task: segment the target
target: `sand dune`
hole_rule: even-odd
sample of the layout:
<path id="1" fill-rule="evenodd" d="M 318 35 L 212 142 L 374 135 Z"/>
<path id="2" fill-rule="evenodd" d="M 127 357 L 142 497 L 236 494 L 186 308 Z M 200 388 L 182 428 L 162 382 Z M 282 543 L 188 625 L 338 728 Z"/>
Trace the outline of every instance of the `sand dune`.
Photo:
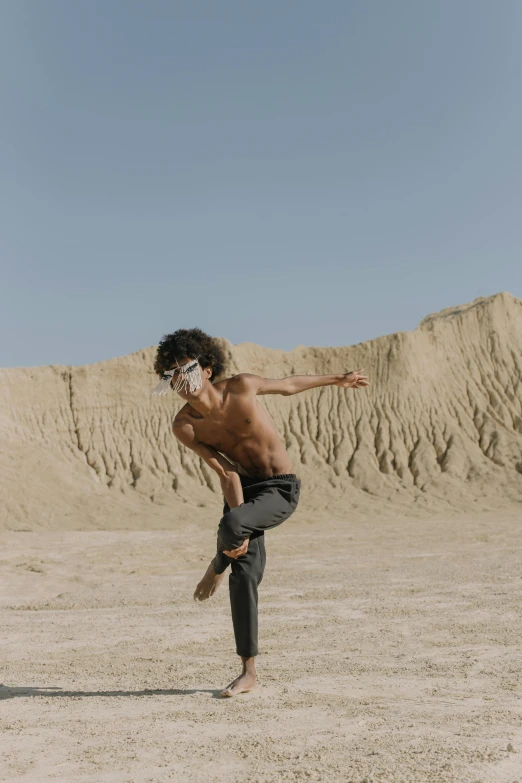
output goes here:
<path id="1" fill-rule="evenodd" d="M 326 495 L 331 511 L 353 509 L 355 514 L 383 513 L 418 514 L 503 508 L 522 500 L 522 302 L 506 292 L 426 317 L 414 331 L 389 335 L 351 347 L 333 348 L 299 347 L 289 352 L 223 341 L 228 359 L 227 374 L 248 371 L 275 378 L 291 374 L 326 373 L 364 367 L 373 382 L 370 389 L 358 392 L 329 387 L 286 398 L 278 396 L 260 398 L 273 417 L 304 481 L 302 509 L 310 512 L 323 508 Z M 152 369 L 154 346 L 124 357 L 81 367 L 54 366 L 0 370 L 2 496 L 0 525 L 5 529 L 66 528 L 70 529 L 168 527 L 183 519 L 208 517 L 207 507 L 218 508 L 218 481 L 200 460 L 177 443 L 171 432 L 171 420 L 181 403 L 174 395 L 159 398 L 149 396 L 156 379 Z M 199 510 L 192 511 L 194 496 Z"/>

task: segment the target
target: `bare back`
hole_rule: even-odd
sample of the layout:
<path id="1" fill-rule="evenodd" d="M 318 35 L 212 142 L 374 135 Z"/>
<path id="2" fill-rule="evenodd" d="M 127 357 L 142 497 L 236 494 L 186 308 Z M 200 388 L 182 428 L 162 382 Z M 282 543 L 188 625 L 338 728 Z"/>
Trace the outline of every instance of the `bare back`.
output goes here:
<path id="1" fill-rule="evenodd" d="M 273 475 L 293 472 L 290 458 L 267 411 L 258 399 L 254 389 L 239 375 L 220 381 L 214 385 L 215 390 L 222 395 L 222 403 L 208 417 L 203 417 L 188 402 L 177 415 L 176 421 L 188 421 L 192 425 L 197 441 L 211 447 L 236 464 L 242 473 L 253 478 L 262 478 Z"/>

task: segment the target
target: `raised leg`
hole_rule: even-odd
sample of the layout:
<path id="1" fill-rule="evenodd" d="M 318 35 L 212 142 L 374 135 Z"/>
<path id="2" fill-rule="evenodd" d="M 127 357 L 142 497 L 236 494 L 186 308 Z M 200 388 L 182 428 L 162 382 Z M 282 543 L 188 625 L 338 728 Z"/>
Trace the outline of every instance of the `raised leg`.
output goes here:
<path id="1" fill-rule="evenodd" d="M 203 577 L 196 587 L 193 597 L 195 601 L 204 601 L 211 597 L 219 587 L 224 578 L 224 573 L 233 560 L 222 552 L 224 547 L 220 539 L 218 530 L 217 550 L 216 555 L 210 563 Z M 225 500 L 223 515 L 231 510 Z"/>
<path id="2" fill-rule="evenodd" d="M 224 573 L 225 569 L 221 570 L 217 567 L 217 555 L 209 565 L 203 577 L 196 587 L 193 597 L 195 601 L 203 601 L 211 597 L 217 590 L 224 578 Z"/>

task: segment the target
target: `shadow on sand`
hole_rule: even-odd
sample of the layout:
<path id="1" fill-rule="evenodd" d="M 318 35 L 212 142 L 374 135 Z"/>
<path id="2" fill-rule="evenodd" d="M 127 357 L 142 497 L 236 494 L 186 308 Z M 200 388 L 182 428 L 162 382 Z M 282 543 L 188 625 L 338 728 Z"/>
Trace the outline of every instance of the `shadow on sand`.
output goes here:
<path id="1" fill-rule="evenodd" d="M 221 698 L 221 690 L 207 689 L 203 688 L 189 689 L 149 689 L 129 691 L 118 690 L 110 691 L 80 691 L 63 690 L 57 687 L 9 687 L 4 685 L 0 685 L 0 700 L 8 699 L 18 697 L 67 697 L 71 698 L 94 697 L 132 697 L 166 695 L 174 695 L 178 696 L 191 695 L 199 693 L 211 693 L 213 698 Z"/>

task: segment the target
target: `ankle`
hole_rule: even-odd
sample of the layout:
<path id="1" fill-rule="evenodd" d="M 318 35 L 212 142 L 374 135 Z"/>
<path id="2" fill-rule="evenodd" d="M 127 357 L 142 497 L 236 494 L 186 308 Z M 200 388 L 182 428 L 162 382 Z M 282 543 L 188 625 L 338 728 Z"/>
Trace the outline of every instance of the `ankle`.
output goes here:
<path id="1" fill-rule="evenodd" d="M 245 657 L 241 656 L 243 667 L 243 674 L 248 674 L 256 676 L 255 659 L 254 657 Z"/>

